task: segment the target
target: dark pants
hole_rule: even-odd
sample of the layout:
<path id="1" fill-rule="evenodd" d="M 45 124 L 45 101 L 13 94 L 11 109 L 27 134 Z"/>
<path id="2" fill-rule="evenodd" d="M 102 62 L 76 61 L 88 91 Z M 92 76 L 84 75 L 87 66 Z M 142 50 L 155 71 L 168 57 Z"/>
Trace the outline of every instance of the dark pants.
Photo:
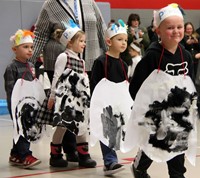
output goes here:
<path id="1" fill-rule="evenodd" d="M 113 163 L 115 163 L 113 162 L 118 163 L 118 160 L 116 152 L 112 149 L 108 147 L 101 142 L 100 141 L 100 145 L 103 157 L 104 163 L 104 165 L 108 165 Z"/>
<path id="2" fill-rule="evenodd" d="M 65 134 L 63 138 L 62 144 L 64 153 L 68 154 L 72 153 L 76 151 L 76 136 L 73 134 L 68 130 L 65 133 Z M 49 79 L 50 81 L 50 83 L 52 83 L 54 72 L 55 71 L 46 71 Z"/>
<path id="3" fill-rule="evenodd" d="M 171 178 L 185 178 L 184 175 L 184 174 L 186 171 L 186 169 L 184 165 L 185 160 L 184 156 L 186 155 L 182 154 L 175 157 L 168 161 L 167 160 L 168 169 L 168 173 L 170 177 Z M 135 168 L 142 171 L 146 171 L 149 168 L 153 161 L 142 151 L 139 151 L 136 157 L 134 164 Z"/>
<path id="4" fill-rule="evenodd" d="M 35 64 L 35 70 L 36 78 L 39 78 L 39 75 L 42 74 L 43 74 L 43 70 L 40 69 L 40 67 L 42 64 L 42 62 L 38 62 L 38 60 Z"/>
<path id="5" fill-rule="evenodd" d="M 15 144 L 13 139 L 13 148 L 11 149 L 11 153 L 9 154 L 13 155 L 17 155 L 18 156 L 23 160 L 25 159 L 27 155 L 31 155 L 32 153 L 30 150 L 30 142 L 27 141 L 24 137 L 20 136 L 18 142 Z"/>

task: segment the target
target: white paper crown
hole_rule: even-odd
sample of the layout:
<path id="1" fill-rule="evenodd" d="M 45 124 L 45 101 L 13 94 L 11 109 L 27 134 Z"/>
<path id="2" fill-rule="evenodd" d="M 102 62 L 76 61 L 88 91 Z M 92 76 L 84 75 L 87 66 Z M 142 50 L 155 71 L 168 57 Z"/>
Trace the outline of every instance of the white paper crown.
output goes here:
<path id="1" fill-rule="evenodd" d="M 78 25 L 74 23 L 74 21 L 70 19 L 69 24 L 64 23 L 65 27 L 66 27 L 66 29 L 63 33 L 60 39 L 61 45 L 62 43 L 65 47 L 67 44 L 79 30 L 80 32 L 81 30 L 78 26 Z"/>
<path id="2" fill-rule="evenodd" d="M 28 30 L 23 30 L 19 29 L 14 35 L 10 37 L 10 41 L 12 42 L 12 46 L 18 46 L 25 43 L 33 43 L 33 40 L 34 36 L 33 32 L 32 32 Z"/>
<path id="3" fill-rule="evenodd" d="M 133 49 L 139 53 L 141 52 L 141 49 L 132 42 L 130 45 Z"/>
<path id="4" fill-rule="evenodd" d="M 177 5 L 179 4 L 173 3 L 171 4 L 170 4 L 167 6 L 163 8 L 158 11 L 154 11 L 154 24 L 157 28 L 159 26 L 162 21 L 168 17 L 173 16 L 178 16 L 182 18 L 183 18 L 184 13 L 182 8 L 179 7 L 181 6 Z"/>
<path id="5" fill-rule="evenodd" d="M 111 38 L 119 34 L 127 34 L 127 26 L 124 22 L 123 20 L 119 19 L 118 22 L 118 24 L 115 23 L 110 26 L 106 31 L 105 36 L 106 34 L 106 38 Z"/>

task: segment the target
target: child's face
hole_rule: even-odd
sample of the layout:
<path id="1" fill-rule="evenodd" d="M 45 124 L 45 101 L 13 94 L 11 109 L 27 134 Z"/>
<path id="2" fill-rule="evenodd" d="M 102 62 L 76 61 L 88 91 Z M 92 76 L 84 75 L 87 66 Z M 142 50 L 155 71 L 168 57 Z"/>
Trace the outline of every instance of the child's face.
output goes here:
<path id="1" fill-rule="evenodd" d="M 18 46 L 12 48 L 16 56 L 15 55 L 16 59 L 17 59 L 23 62 L 26 62 L 28 58 L 29 60 L 30 56 L 31 58 L 33 54 L 33 43 L 26 43 L 22 44 Z"/>
<path id="2" fill-rule="evenodd" d="M 167 45 L 172 45 L 170 46 L 176 45 L 183 39 L 184 35 L 184 22 L 182 18 L 177 16 L 171 16 L 162 21 L 159 27 L 158 26 L 157 32 L 161 39 L 162 43 L 166 44 Z"/>
<path id="3" fill-rule="evenodd" d="M 134 48 L 129 47 L 128 50 L 131 57 L 135 57 L 135 56 L 139 55 L 138 52 L 133 49 Z"/>
<path id="4" fill-rule="evenodd" d="M 72 50 L 77 53 L 83 53 L 84 49 L 86 45 L 86 37 L 84 34 L 82 35 L 75 41 L 71 44 L 71 50 Z"/>
<path id="5" fill-rule="evenodd" d="M 111 50 L 116 53 L 121 53 L 125 51 L 127 47 L 127 39 L 128 41 L 127 37 L 128 38 L 126 34 L 119 34 L 111 38 L 107 44 L 108 44 L 110 50 Z"/>

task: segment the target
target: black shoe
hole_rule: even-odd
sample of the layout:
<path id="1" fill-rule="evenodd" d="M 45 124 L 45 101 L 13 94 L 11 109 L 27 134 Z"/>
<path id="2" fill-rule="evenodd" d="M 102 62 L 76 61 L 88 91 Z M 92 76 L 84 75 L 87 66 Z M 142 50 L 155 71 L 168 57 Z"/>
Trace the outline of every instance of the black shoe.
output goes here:
<path id="1" fill-rule="evenodd" d="M 110 165 L 105 165 L 103 169 L 105 177 L 106 176 L 112 175 L 121 171 L 125 169 L 123 166 L 124 165 L 119 164 L 114 162 L 115 163 L 108 164 Z"/>
<path id="2" fill-rule="evenodd" d="M 78 152 L 77 154 L 77 152 L 74 152 L 66 154 L 66 158 L 68 162 L 79 162 Z"/>
<path id="3" fill-rule="evenodd" d="M 68 162 L 67 161 L 63 159 L 62 154 L 61 156 L 57 156 L 51 155 L 49 163 L 52 167 L 67 167 L 68 166 Z"/>
<path id="4" fill-rule="evenodd" d="M 141 171 L 136 169 L 132 163 L 131 165 L 131 171 L 132 173 L 134 178 L 151 178 L 147 173 L 147 171 Z"/>
<path id="5" fill-rule="evenodd" d="M 97 163 L 96 162 L 95 160 L 91 159 L 90 155 L 88 154 L 84 155 L 79 156 L 79 165 L 80 167 L 91 168 L 95 168 Z"/>

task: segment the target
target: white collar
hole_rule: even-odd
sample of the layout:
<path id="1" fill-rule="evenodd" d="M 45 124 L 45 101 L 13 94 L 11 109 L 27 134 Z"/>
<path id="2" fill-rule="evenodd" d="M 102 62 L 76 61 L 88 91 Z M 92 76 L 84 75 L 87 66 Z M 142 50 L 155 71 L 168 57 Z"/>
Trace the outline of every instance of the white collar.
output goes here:
<path id="1" fill-rule="evenodd" d="M 80 60 L 79 55 L 78 57 L 78 53 L 76 53 L 70 49 L 67 48 L 66 51 L 69 55 L 69 56 L 78 60 Z"/>

